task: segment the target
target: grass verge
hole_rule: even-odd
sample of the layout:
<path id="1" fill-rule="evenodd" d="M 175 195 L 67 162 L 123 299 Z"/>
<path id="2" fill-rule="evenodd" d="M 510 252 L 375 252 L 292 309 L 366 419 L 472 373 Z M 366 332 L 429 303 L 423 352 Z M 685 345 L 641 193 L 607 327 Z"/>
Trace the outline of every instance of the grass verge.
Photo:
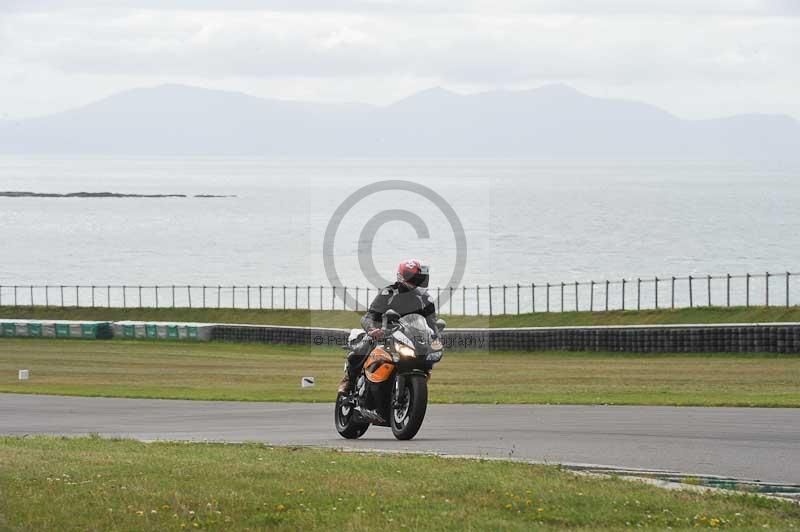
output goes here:
<path id="1" fill-rule="evenodd" d="M 450 530 L 512 530 L 549 529 L 618 530 L 629 527 L 666 529 L 723 528 L 740 530 L 789 529 L 800 523 L 800 505 L 746 495 L 702 494 L 665 490 L 623 480 L 579 477 L 554 467 L 418 456 L 353 454 L 304 448 L 272 448 L 259 445 L 144 443 L 127 440 L 34 437 L 30 438 L 0 438 L 0 528 L 10 530 L 180 530 L 209 529 L 258 530 L 370 530 L 403 529 Z"/>
<path id="2" fill-rule="evenodd" d="M 450 327 L 522 327 L 657 324 L 708 323 L 800 322 L 800 307 L 704 307 L 690 309 L 594 312 L 534 313 L 518 315 L 490 316 L 463 316 L 442 314 Z M 268 310 L 228 309 L 203 309 L 171 308 L 153 309 L 26 307 L 6 307 L 0 307 L 0 318 L 118 321 L 125 320 L 261 324 L 350 328 L 358 326 L 361 313 L 346 311 Z"/>
<path id="3" fill-rule="evenodd" d="M 177 399 L 326 402 L 334 400 L 345 354 L 341 349 L 247 344 L 128 341 L 101 341 L 29 339 L 0 339 L 0 392 Z M 449 353 L 435 369 L 430 382 L 430 400 L 441 403 L 532 403 L 800 407 L 800 356 L 772 354 L 656 354 L 549 352 L 536 353 L 480 352 Z M 300 389 L 301 376 L 315 375 L 317 387 Z M 30 369 L 31 380 L 17 381 L 18 369 Z"/>

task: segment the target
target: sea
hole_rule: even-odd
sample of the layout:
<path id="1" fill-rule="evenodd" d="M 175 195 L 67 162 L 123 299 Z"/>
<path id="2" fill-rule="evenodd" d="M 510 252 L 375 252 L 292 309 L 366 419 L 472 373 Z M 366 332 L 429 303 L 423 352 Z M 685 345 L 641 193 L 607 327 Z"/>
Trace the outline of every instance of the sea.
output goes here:
<path id="1" fill-rule="evenodd" d="M 124 194 L 186 194 L 181 198 L 78 198 L 0 197 L 0 285 L 275 285 L 374 287 L 391 280 L 400 260 L 417 257 L 430 265 L 432 287 L 565 283 L 644 278 L 800 271 L 800 168 L 771 163 L 667 162 L 576 162 L 509 160 L 278 160 L 247 158 L 1 157 L 0 190 L 47 193 L 108 192 Z"/>

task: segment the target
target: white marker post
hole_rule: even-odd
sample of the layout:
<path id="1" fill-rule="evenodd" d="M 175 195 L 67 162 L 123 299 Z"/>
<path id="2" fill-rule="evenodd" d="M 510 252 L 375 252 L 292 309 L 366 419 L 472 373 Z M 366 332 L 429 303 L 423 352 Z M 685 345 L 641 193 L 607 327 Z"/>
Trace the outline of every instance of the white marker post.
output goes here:
<path id="1" fill-rule="evenodd" d="M 305 388 L 314 387 L 315 385 L 315 379 L 312 375 L 311 377 L 302 377 L 301 382 L 301 388 Z"/>
<path id="2" fill-rule="evenodd" d="M 21 380 L 28 380 L 29 378 L 29 370 L 25 369 L 26 370 L 19 370 L 18 375 L 18 379 Z"/>

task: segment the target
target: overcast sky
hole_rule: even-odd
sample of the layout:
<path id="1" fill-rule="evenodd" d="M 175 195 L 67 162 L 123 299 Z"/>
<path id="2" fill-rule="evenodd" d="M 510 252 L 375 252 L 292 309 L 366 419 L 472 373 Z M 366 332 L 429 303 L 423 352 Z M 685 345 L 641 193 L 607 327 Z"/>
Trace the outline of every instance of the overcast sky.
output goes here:
<path id="1" fill-rule="evenodd" d="M 800 117 L 800 0 L 543 0 L 539 1 L 467 0 L 219 0 L 1 0 L 0 5 L 0 116 L 10 118 L 40 115 L 81 105 L 121 90 L 169 82 L 235 90 L 266 97 L 323 101 L 355 101 L 384 104 L 433 85 L 466 93 L 498 88 L 524 89 L 550 82 L 564 82 L 592 95 L 621 97 L 651 102 L 685 118 L 701 118 L 745 112 L 785 113 Z"/>

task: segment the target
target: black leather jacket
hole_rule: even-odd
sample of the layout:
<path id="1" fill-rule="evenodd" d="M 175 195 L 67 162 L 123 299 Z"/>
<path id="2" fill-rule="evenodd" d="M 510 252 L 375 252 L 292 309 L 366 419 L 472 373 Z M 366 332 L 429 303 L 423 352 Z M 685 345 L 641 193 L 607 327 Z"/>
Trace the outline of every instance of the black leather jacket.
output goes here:
<path id="1" fill-rule="evenodd" d="M 434 301 L 426 289 L 420 288 L 411 289 L 398 282 L 383 288 L 371 303 L 367 312 L 361 320 L 362 327 L 367 331 L 376 328 L 381 328 L 383 314 L 390 309 L 396 311 L 402 316 L 415 313 L 422 315 L 435 335 L 437 330 L 436 325 L 437 316 Z"/>

